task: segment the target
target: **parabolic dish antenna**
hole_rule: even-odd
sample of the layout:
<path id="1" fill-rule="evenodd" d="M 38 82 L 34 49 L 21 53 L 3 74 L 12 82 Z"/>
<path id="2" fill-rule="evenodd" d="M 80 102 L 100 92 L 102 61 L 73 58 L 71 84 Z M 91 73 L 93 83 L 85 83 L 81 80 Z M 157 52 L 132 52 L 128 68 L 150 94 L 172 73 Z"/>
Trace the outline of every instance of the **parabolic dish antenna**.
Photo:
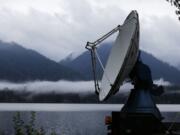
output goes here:
<path id="1" fill-rule="evenodd" d="M 99 94 L 99 100 L 101 101 L 106 99 L 110 96 L 118 91 L 120 86 L 127 77 L 135 64 L 137 60 L 139 48 L 139 21 L 138 14 L 136 11 L 132 11 L 128 16 L 121 27 L 121 28 L 118 35 L 114 45 L 113 45 L 110 53 L 108 59 L 107 63 L 105 67 L 103 76 L 101 82 Z"/>
<path id="2" fill-rule="evenodd" d="M 165 127 L 162 122 L 162 117 L 160 112 L 153 100 L 152 95 L 156 96 L 160 96 L 164 91 L 162 86 L 159 86 L 153 83 L 151 72 L 149 66 L 143 63 L 139 58 L 139 23 L 138 14 L 136 11 L 132 11 L 121 26 L 120 25 L 115 28 L 94 42 L 87 42 L 86 48 L 91 51 L 91 56 L 93 73 L 94 79 L 95 91 L 99 96 L 99 100 L 102 101 L 108 98 L 117 92 L 125 79 L 129 78 L 134 86 L 134 89 L 130 93 L 130 95 L 127 101 L 123 107 L 120 112 L 112 113 L 112 122 L 117 115 L 120 123 L 115 122 L 114 125 L 118 125 L 118 129 L 114 128 L 116 133 L 122 133 L 126 134 L 127 129 L 133 134 L 147 134 L 147 132 L 154 135 L 154 131 L 160 133 L 164 133 L 168 131 Z M 99 44 L 117 31 L 119 31 L 118 35 L 109 55 L 106 66 L 104 66 L 98 54 L 97 49 L 97 45 Z M 104 72 L 102 78 L 100 86 L 99 84 L 97 74 L 96 61 L 96 57 L 101 67 Z M 142 123 L 137 125 L 136 123 Z M 123 125 L 122 127 L 119 125 Z"/>
<path id="3" fill-rule="evenodd" d="M 136 11 L 132 11 L 121 26 L 119 25 L 115 28 L 94 42 L 87 42 L 86 47 L 91 53 L 92 66 L 94 79 L 95 90 L 96 92 L 99 96 L 99 100 L 102 101 L 106 99 L 117 92 L 125 79 L 128 78 L 129 74 L 133 68 L 137 60 L 139 49 L 139 21 L 138 14 Z M 97 45 L 99 44 L 117 31 L 119 31 L 118 35 L 114 44 L 111 50 L 105 67 L 104 67 L 96 50 L 97 50 Z M 97 58 L 104 72 L 102 77 L 101 84 L 100 86 L 98 82 L 99 81 L 97 76 L 96 69 L 96 58 Z"/>

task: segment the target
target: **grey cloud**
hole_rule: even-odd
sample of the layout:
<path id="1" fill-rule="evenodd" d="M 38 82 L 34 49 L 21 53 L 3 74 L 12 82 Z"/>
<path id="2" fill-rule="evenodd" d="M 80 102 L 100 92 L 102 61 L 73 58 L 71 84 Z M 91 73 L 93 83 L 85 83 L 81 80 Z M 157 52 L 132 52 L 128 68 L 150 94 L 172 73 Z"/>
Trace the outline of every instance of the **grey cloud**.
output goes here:
<path id="1" fill-rule="evenodd" d="M 155 17 L 155 16 L 148 19 L 152 21 L 150 21 L 142 20 L 141 25 L 141 32 L 140 47 L 144 50 L 152 54 L 158 58 L 164 61 L 169 63 L 174 66 L 178 66 L 179 63 L 180 65 L 180 59 L 179 61 L 180 55 L 180 37 L 179 39 L 180 31 L 180 26 L 179 22 L 167 16 L 163 17 Z"/>
<path id="2" fill-rule="evenodd" d="M 62 22 L 55 16 L 38 11 L 32 8 L 28 14 L 26 14 L 15 12 L 8 10 L 2 12 L 1 11 L 0 16 L 5 19 L 1 19 L 0 23 L 0 27 L 1 31 L 0 30 L 1 39 L 3 40 L 10 41 L 14 41 L 19 43 L 25 46 L 25 47 L 34 49 L 49 57 L 53 59 L 57 59 L 61 58 L 65 55 L 67 54 L 70 49 L 69 44 L 72 44 L 70 38 L 69 40 L 68 32 L 70 32 L 70 29 L 67 23 Z"/>
<path id="3" fill-rule="evenodd" d="M 154 16 L 146 15 L 147 11 L 141 8 L 145 7 L 147 8 L 150 3 L 145 1 L 144 2 L 140 1 L 137 2 L 142 2 L 142 4 L 137 4 L 136 5 L 137 1 L 129 5 L 124 1 L 119 2 L 118 0 L 110 1 L 93 1 L 87 0 L 65 1 L 61 1 L 56 0 L 55 2 L 50 4 L 51 8 L 48 9 L 48 1 L 45 1 L 45 4 L 40 4 L 44 1 L 33 2 L 29 1 L 21 4 L 22 5 L 27 8 L 27 12 L 21 12 L 13 9 L 11 6 L 16 4 L 9 0 L 8 2 L 10 6 L 8 6 L 4 0 L 0 7 L 0 14 L 1 18 L 0 23 L 0 39 L 7 41 L 14 41 L 19 43 L 28 48 L 34 49 L 52 59 L 58 61 L 69 54 L 73 52 L 81 52 L 85 51 L 84 47 L 87 41 L 93 41 L 100 37 L 119 24 L 123 24 L 122 23 L 129 12 L 131 7 L 139 10 L 141 26 L 141 48 L 146 51 L 171 64 L 177 66 L 180 62 L 178 59 L 180 56 L 179 38 L 180 32 L 179 22 L 176 22 L 177 18 L 173 18 L 168 16 L 159 15 L 157 17 L 154 12 Z M 158 6 L 156 7 L 160 7 L 160 1 L 155 4 L 155 0 L 151 3 Z M 121 4 L 127 7 L 127 10 L 124 10 L 126 7 L 121 7 Z M 162 9 L 159 9 L 160 13 L 163 14 Z M 164 3 L 162 6 L 163 7 L 167 6 Z M 52 9 L 54 5 L 56 10 Z M 17 0 L 20 4 L 21 0 Z M 166 15 L 168 11 L 164 11 Z M 48 10 L 52 11 L 53 12 L 48 12 Z M 114 39 L 108 39 L 112 41 Z M 47 12 L 45 10 L 47 7 Z M 6 5 L 5 7 L 1 6 Z M 174 15 L 173 10 L 172 13 Z"/>
<path id="4" fill-rule="evenodd" d="M 1 15 L 0 26 L 0 39 L 7 41 L 14 41 L 19 43 L 28 48 L 32 48 L 49 57 L 55 60 L 59 60 L 64 57 L 68 54 L 74 51 L 78 51 L 82 52 L 85 50 L 84 47 L 87 41 L 89 40 L 91 41 L 96 39 L 113 28 L 118 25 L 122 17 L 125 17 L 124 12 L 119 9 L 120 8 L 109 7 L 109 10 L 105 9 L 99 9 L 95 11 L 88 2 L 84 1 L 85 2 L 80 1 L 72 2 L 68 1 L 65 5 L 64 10 L 67 12 L 63 13 L 58 13 L 50 14 L 31 8 L 30 8 L 28 13 L 24 13 L 20 12 L 14 10 L 1 8 L 0 17 Z M 115 11 L 113 14 L 108 10 Z M 117 13 L 121 11 L 121 14 Z"/>

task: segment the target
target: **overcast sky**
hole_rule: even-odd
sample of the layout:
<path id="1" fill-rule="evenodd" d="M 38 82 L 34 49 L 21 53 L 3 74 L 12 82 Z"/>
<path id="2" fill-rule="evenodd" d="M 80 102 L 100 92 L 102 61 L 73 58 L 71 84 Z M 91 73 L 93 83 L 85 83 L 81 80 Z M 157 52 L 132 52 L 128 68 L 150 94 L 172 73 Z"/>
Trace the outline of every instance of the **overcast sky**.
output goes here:
<path id="1" fill-rule="evenodd" d="M 0 0 L 0 39 L 4 41 L 14 41 L 24 46 L 24 47 L 34 49 L 52 59 L 58 61 L 72 52 L 81 52 L 85 51 L 84 47 L 87 41 L 93 41 L 123 22 L 130 11 L 134 9 L 138 11 L 140 19 L 141 36 L 140 39 L 140 48 L 175 66 L 180 65 L 180 24 L 175 13 L 175 8 L 170 5 L 166 0 L 153 0 L 149 1 L 145 0 Z"/>

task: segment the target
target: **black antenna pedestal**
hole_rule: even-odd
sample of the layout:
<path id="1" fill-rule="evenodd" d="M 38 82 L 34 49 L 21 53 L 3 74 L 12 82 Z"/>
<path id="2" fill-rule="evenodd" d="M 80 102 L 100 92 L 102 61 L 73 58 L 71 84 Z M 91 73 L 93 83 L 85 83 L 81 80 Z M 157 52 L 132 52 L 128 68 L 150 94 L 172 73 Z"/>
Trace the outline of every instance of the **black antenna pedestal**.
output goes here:
<path id="1" fill-rule="evenodd" d="M 150 90 L 146 89 L 132 89 L 128 99 L 126 103 L 122 109 L 121 108 L 121 112 L 126 113 L 143 113 L 150 114 L 154 116 L 159 120 L 160 120 L 161 122 L 162 118 L 161 114 L 154 101 L 152 97 L 152 93 L 151 95 Z"/>
<path id="2" fill-rule="evenodd" d="M 115 129 L 112 129 L 114 135 L 119 134 L 124 135 L 128 134 L 126 135 L 132 134 L 130 135 L 138 134 L 151 135 L 154 133 L 164 133 L 166 130 L 164 126 L 161 121 L 163 119 L 160 112 L 155 103 L 152 96 L 154 93 L 153 91 L 160 90 L 161 89 L 154 89 L 154 85 L 152 80 L 150 68 L 146 65 L 144 64 L 140 61 L 138 61 L 130 74 L 130 77 L 134 86 L 134 89 L 132 89 L 128 99 L 126 103 L 123 107 L 120 112 L 112 112 L 112 121 L 114 121 L 114 125 L 111 126 Z M 118 127 L 115 126 L 117 125 Z"/>
<path id="3" fill-rule="evenodd" d="M 158 94 L 155 93 L 160 93 L 159 95 L 162 94 L 163 93 L 158 91 L 164 91 L 160 89 L 159 88 L 157 85 L 153 84 L 152 76 L 151 75 L 151 71 L 149 67 L 141 61 L 138 60 L 135 65 L 133 69 L 129 75 L 132 81 L 133 86 L 134 84 L 134 89 L 132 89 L 129 97 L 125 105 L 124 106 L 121 111 L 123 112 L 130 113 L 147 113 L 151 114 L 157 118 L 157 119 L 162 120 L 162 117 L 159 110 L 156 105 L 152 97 L 152 95 L 158 95 Z"/>

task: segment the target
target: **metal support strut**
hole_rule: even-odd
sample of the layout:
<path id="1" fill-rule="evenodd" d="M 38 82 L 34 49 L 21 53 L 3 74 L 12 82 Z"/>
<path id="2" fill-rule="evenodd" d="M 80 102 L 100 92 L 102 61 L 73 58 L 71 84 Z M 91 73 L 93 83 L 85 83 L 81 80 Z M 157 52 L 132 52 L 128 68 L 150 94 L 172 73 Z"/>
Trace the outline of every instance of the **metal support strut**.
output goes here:
<path id="1" fill-rule="evenodd" d="M 121 26 L 119 24 L 118 26 L 106 34 L 104 35 L 100 38 L 93 42 L 87 42 L 86 46 L 85 48 L 89 50 L 91 54 L 92 68 L 94 83 L 95 88 L 95 92 L 98 96 L 100 90 L 99 85 L 98 79 L 96 71 L 96 64 L 97 62 L 96 57 L 98 58 L 98 62 L 99 62 L 102 69 L 104 72 L 104 67 L 98 54 L 97 53 L 96 48 L 97 50 L 97 45 L 98 45 L 106 39 L 118 31 L 121 30 Z M 111 86 L 111 83 L 106 73 L 106 77 L 108 81 L 110 84 Z"/>

